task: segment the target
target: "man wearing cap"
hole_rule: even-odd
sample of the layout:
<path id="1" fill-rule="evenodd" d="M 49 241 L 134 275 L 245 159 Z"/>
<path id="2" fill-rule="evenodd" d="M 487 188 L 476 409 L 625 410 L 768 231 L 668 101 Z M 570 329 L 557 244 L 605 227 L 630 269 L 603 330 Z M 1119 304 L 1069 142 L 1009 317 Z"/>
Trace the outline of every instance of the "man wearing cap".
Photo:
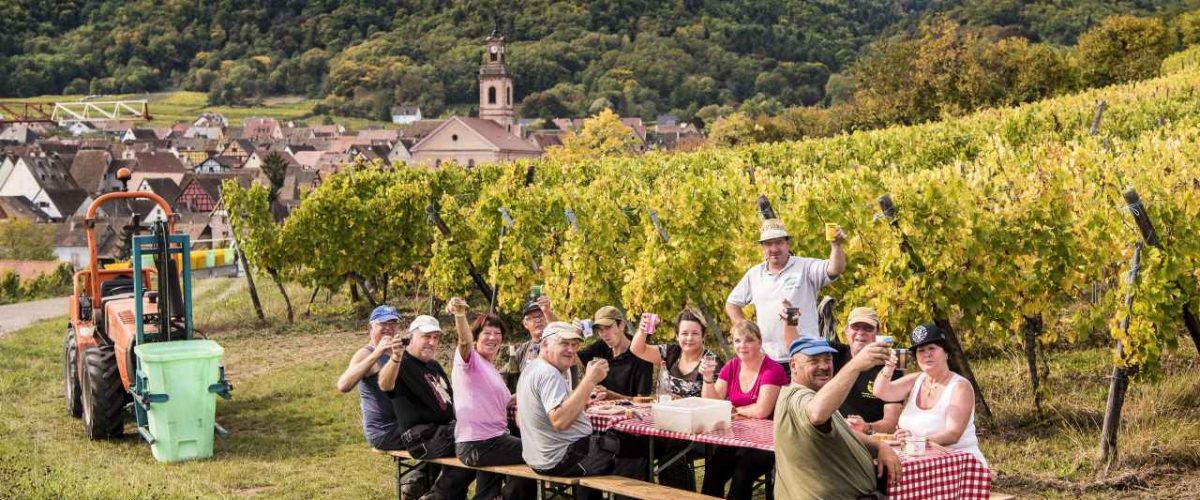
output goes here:
<path id="1" fill-rule="evenodd" d="M 790 237 L 781 220 L 769 219 L 763 223 L 759 241 L 764 261 L 748 270 L 727 298 L 726 311 L 733 323 L 744 319 L 743 306 L 754 304 L 756 311 L 756 323 L 763 333 L 763 351 L 773 359 L 788 368 L 787 344 L 784 339 L 782 312 L 784 298 L 799 309 L 799 334 L 803 337 L 820 337 L 816 308 L 818 291 L 838 277 L 845 270 L 845 256 L 842 248 L 845 237 L 840 228 L 836 231 L 828 260 L 793 256 L 790 249 Z"/>
<path id="2" fill-rule="evenodd" d="M 608 474 L 614 472 L 616 465 L 615 457 L 620 447 L 618 439 L 606 433 L 593 435 L 593 428 L 585 412 L 592 390 L 608 373 L 608 362 L 602 359 L 590 361 L 580 382 L 572 391 L 568 378 L 568 369 L 578 361 L 576 354 L 582 336 L 579 328 L 563 322 L 553 322 L 547 325 L 541 338 L 539 356 L 531 362 L 521 376 L 517 387 L 518 419 L 521 428 L 522 454 L 525 461 L 534 471 L 546 475 L 573 477 Z"/>
<path id="3" fill-rule="evenodd" d="M 883 367 L 876 366 L 859 373 L 850 393 L 840 408 L 842 414 L 856 431 L 870 435 L 876 432 L 889 433 L 894 431 L 903 406 L 903 398 L 893 401 L 885 401 L 876 396 L 873 392 L 875 378 Z M 874 309 L 867 307 L 859 307 L 852 310 L 849 315 L 845 332 L 849 345 L 837 344 L 833 346 L 840 351 L 835 356 L 843 355 L 843 349 L 851 358 L 862 353 L 865 347 L 875 342 L 879 326 L 879 318 Z M 892 376 L 893 381 L 903 376 L 902 370 L 894 372 Z M 840 370 L 839 364 L 835 358 L 835 369 Z"/>
<path id="4" fill-rule="evenodd" d="M 379 387 L 379 376 L 381 369 L 391 361 L 390 353 L 392 344 L 400 318 L 395 308 L 387 305 L 380 305 L 372 311 L 369 320 L 368 343 L 355 352 L 346 369 L 337 381 L 337 389 L 345 394 L 357 386 L 359 392 L 364 434 L 369 444 L 376 449 L 385 450 L 398 450 L 402 448 L 395 414 L 390 400 Z"/>
<path id="5" fill-rule="evenodd" d="M 597 399 L 630 399 L 635 396 L 652 394 L 654 365 L 635 356 L 630 350 L 632 339 L 626 335 L 626 322 L 622 312 L 614 306 L 604 306 L 594 313 L 593 325 L 600 340 L 578 351 L 579 362 L 586 364 L 594 359 L 602 359 L 608 362 L 608 374 L 597 388 Z"/>
<path id="6" fill-rule="evenodd" d="M 404 448 L 417 460 L 455 456 L 455 415 L 449 378 L 435 358 L 442 331 L 436 319 L 425 314 L 415 318 L 408 328 L 409 341 L 406 347 L 394 342 L 391 360 L 380 370 L 379 387 L 390 397 L 401 434 L 400 440 Z M 475 474 L 473 470 L 445 467 L 441 472 L 429 493 L 421 498 L 428 499 L 463 499 Z"/>
<path id="7" fill-rule="evenodd" d="M 527 302 L 523 308 L 522 325 L 530 335 L 530 340 L 516 345 L 510 352 L 518 360 L 517 373 L 523 372 L 528 363 L 538 357 L 540 342 L 544 329 L 548 323 L 557 320 L 551 306 L 551 302 L 548 296 L 544 294 Z"/>
<path id="8" fill-rule="evenodd" d="M 858 374 L 887 362 L 891 355 L 887 346 L 881 343 L 868 344 L 837 374 L 833 375 L 832 353 L 837 352 L 822 338 L 801 337 L 790 344 L 792 383 L 782 389 L 776 404 L 774 420 L 776 449 L 776 476 L 774 494 L 776 498 L 798 499 L 811 498 L 884 498 L 875 478 L 885 478 L 894 483 L 900 476 L 900 461 L 894 451 L 863 434 L 853 430 L 837 409 L 850 391 Z M 878 460 L 878 466 L 872 465 L 872 457 Z"/>

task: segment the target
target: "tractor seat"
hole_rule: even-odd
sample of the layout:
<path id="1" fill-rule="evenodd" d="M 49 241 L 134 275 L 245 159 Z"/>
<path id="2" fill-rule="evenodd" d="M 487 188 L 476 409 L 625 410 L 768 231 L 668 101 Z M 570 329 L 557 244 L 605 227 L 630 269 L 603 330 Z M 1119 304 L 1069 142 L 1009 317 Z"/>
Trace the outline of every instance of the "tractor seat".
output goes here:
<path id="1" fill-rule="evenodd" d="M 101 299 L 119 294 L 134 293 L 134 281 L 131 277 L 125 276 L 121 276 L 107 281 L 101 284 Z"/>

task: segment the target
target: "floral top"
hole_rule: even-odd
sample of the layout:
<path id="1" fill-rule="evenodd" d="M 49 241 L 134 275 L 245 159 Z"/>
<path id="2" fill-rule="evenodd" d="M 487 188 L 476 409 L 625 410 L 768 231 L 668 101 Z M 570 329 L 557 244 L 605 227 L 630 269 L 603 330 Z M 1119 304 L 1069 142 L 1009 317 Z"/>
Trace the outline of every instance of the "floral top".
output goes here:
<path id="1" fill-rule="evenodd" d="M 668 372 L 669 390 L 672 395 L 679 397 L 701 397 L 703 382 L 699 364 L 687 373 L 682 373 L 678 367 L 682 357 L 682 349 L 678 344 L 658 345 L 660 356 L 669 368 Z M 723 362 L 718 356 L 715 374 L 720 372 Z M 710 350 L 705 349 L 701 356 L 713 354 Z"/>

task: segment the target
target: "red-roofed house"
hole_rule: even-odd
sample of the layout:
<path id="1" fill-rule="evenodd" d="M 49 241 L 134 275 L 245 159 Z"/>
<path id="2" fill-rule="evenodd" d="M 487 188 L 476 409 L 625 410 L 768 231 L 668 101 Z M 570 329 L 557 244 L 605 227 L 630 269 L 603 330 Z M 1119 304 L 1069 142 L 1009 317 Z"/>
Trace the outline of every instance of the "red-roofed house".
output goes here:
<path id="1" fill-rule="evenodd" d="M 279 125 L 278 121 L 272 118 L 247 118 L 243 120 L 243 128 L 241 138 L 256 141 L 268 141 L 278 139 L 283 139 L 284 135 Z"/>

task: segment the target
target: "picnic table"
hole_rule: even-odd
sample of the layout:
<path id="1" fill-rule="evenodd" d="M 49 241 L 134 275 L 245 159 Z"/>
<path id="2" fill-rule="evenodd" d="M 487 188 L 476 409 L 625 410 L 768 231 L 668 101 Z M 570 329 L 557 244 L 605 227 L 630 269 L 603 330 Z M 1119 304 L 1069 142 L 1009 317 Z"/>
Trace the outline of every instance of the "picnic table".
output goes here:
<path id="1" fill-rule="evenodd" d="M 991 487 L 991 471 L 970 454 L 930 443 L 926 453 L 918 455 L 899 453 L 903 467 L 899 483 L 889 487 L 889 498 L 901 500 L 952 499 L 989 499 Z M 585 412 L 597 433 L 610 429 L 628 434 L 656 438 L 676 439 L 711 445 L 751 448 L 775 452 L 773 420 L 742 418 L 732 420 L 729 428 L 701 434 L 678 433 L 659 429 L 654 426 L 650 404 L 619 404 L 614 401 L 591 402 Z M 672 457 L 663 458 L 658 467 L 654 467 L 654 439 L 649 439 L 650 476 L 685 456 L 687 449 Z M 508 417 L 515 420 L 516 406 L 510 404 Z M 614 412 L 608 409 L 615 405 L 630 411 Z M 774 477 L 768 477 L 767 487 L 771 487 Z"/>
<path id="2" fill-rule="evenodd" d="M 616 401 L 595 401 L 590 403 L 585 410 L 585 414 L 591 423 L 595 432 L 602 432 L 614 428 L 616 424 L 631 418 L 626 411 L 620 411 L 610 410 L 610 408 L 618 407 L 636 412 L 643 415 L 649 415 L 650 404 L 620 404 Z M 510 421 L 516 421 L 516 410 L 515 397 L 508 407 L 508 417 Z"/>
<path id="3" fill-rule="evenodd" d="M 991 472 L 971 454 L 957 450 L 951 450 L 931 443 L 925 454 L 916 455 L 900 454 L 903 469 L 899 483 L 888 488 L 889 498 L 901 500 L 930 499 L 989 499 L 991 485 Z M 774 424 L 772 420 L 758 419 L 734 419 L 728 429 L 700 434 L 691 434 L 666 431 L 654 427 L 651 416 L 647 415 L 642 417 L 622 420 L 612 428 L 618 431 L 641 436 L 676 439 L 715 445 L 754 448 L 774 452 Z M 662 461 L 667 465 L 680 457 L 676 456 Z M 653 458 L 653 438 L 649 456 Z"/>

